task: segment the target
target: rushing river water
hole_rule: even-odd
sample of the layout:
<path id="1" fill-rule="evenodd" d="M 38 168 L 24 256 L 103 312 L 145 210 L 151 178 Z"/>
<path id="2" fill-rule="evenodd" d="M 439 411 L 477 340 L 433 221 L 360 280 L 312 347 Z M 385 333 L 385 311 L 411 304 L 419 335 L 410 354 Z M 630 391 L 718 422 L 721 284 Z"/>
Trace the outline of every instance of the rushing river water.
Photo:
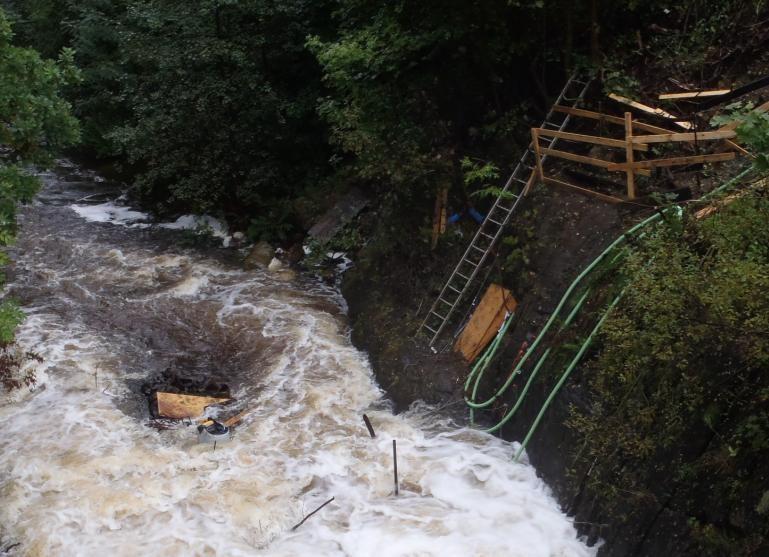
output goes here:
<path id="1" fill-rule="evenodd" d="M 327 556 L 592 556 L 530 466 L 511 462 L 515 447 L 494 437 L 451 425 L 427 406 L 394 416 L 374 380 L 366 356 L 350 345 L 343 301 L 335 290 L 314 280 L 286 273 L 242 270 L 232 250 L 196 250 L 179 247 L 180 232 L 145 223 L 142 214 L 85 195 L 112 190 L 89 173 L 65 163 L 44 177 L 45 187 L 34 204 L 22 210 L 20 236 L 8 293 L 19 300 L 29 316 L 17 335 L 22 344 L 42 355 L 36 391 L 20 393 L 0 404 L 0 546 L 9 555 L 42 556 Z M 194 424 L 160 431 L 153 427 L 142 385 L 164 376 L 202 378 L 227 383 L 240 406 L 252 410 L 229 443 L 216 446 L 197 444 Z M 400 496 L 393 495 L 391 439 L 398 439 Z M 335 500 L 293 532 L 290 527 L 332 495 Z M 378 437 L 370 439 L 360 416 L 369 414 Z"/>

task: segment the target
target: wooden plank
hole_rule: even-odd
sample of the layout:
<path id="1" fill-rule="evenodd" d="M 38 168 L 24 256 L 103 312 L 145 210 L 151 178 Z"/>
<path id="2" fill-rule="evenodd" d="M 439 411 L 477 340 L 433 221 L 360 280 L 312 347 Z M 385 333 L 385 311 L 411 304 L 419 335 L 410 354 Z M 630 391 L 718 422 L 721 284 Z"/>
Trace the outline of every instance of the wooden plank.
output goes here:
<path id="1" fill-rule="evenodd" d="M 518 305 L 510 291 L 496 284 L 489 286 L 467 325 L 454 346 L 454 350 L 462 355 L 467 362 L 473 362 L 481 352 L 492 341 L 503 322 L 507 314 L 512 314 Z"/>
<path id="2" fill-rule="evenodd" d="M 748 157 L 755 158 L 755 156 L 747 150 L 735 142 L 727 139 L 724 143 L 724 148 L 728 148 L 732 149 L 741 154 Z"/>
<path id="3" fill-rule="evenodd" d="M 585 188 L 560 180 L 551 177 L 545 176 L 544 181 L 545 184 L 558 186 L 575 190 L 580 193 L 594 197 L 610 203 L 625 203 L 624 199 L 605 194 Z"/>
<path id="4" fill-rule="evenodd" d="M 440 236 L 445 233 L 447 222 L 447 209 L 448 187 L 442 187 L 437 194 L 435 204 L 431 246 L 434 250 Z"/>
<path id="5" fill-rule="evenodd" d="M 655 108 L 616 94 L 612 93 L 608 95 L 610 99 L 620 103 L 625 104 L 640 111 L 658 116 L 669 120 L 673 120 L 676 125 L 685 129 L 692 129 L 693 125 L 690 122 L 680 121 L 678 117 L 670 113 L 659 108 Z"/>
<path id="6" fill-rule="evenodd" d="M 158 410 L 158 415 L 164 418 L 177 419 L 193 418 L 202 414 L 207 406 L 229 402 L 229 398 L 170 393 L 159 391 L 155 392 Z"/>
<path id="7" fill-rule="evenodd" d="M 527 181 L 526 185 L 525 185 L 522 193 L 525 196 L 529 193 L 535 182 L 535 180 L 538 174 L 536 170 L 532 170 Z"/>
<path id="8" fill-rule="evenodd" d="M 626 147 L 626 156 L 628 165 L 627 176 L 627 197 L 632 200 L 636 198 L 636 194 L 635 177 L 632 166 L 634 159 L 633 144 L 632 140 L 633 136 L 632 117 L 632 113 L 626 111 L 625 116 L 625 129 L 627 146 Z"/>
<path id="9" fill-rule="evenodd" d="M 542 148 L 541 152 L 547 155 L 584 164 L 595 166 L 607 169 L 611 162 L 586 156 L 575 154 L 569 152 L 546 148 Z"/>
<path id="10" fill-rule="evenodd" d="M 701 103 L 698 108 L 701 111 L 707 110 L 713 107 L 727 103 L 759 89 L 769 86 L 769 75 L 766 75 L 752 82 L 736 88 L 726 95 L 708 100 Z"/>
<path id="11" fill-rule="evenodd" d="M 535 128 L 540 136 L 544 136 L 557 138 L 570 141 L 586 143 L 618 148 L 625 149 L 627 143 L 623 140 L 565 132 L 543 129 L 545 128 Z M 644 145 L 634 145 L 633 148 L 639 151 L 648 151 L 648 146 Z"/>
<path id="12" fill-rule="evenodd" d="M 658 95 L 659 100 L 668 100 L 691 99 L 709 97 L 722 96 L 731 93 L 731 89 L 724 89 L 720 90 L 694 91 L 675 93 L 666 93 Z"/>
<path id="13" fill-rule="evenodd" d="M 729 195 L 722 199 L 696 212 L 693 216 L 697 219 L 701 219 L 711 215 L 721 206 L 726 206 L 730 204 L 735 200 L 744 195 L 744 191 Z"/>
<path id="14" fill-rule="evenodd" d="M 732 130 L 718 130 L 693 133 L 671 133 L 654 135 L 636 136 L 632 138 L 633 143 L 640 143 L 644 144 L 653 143 L 678 142 L 686 142 L 705 141 L 726 139 L 730 139 L 736 137 L 736 132 Z"/>
<path id="15" fill-rule="evenodd" d="M 587 110 L 561 106 L 562 105 L 556 105 L 552 108 L 556 111 L 574 116 L 587 118 L 614 124 L 621 126 L 625 126 L 624 118 L 591 111 Z M 648 124 L 634 120 L 633 125 L 636 129 L 656 134 L 674 133 L 672 130 Z"/>
<path id="16" fill-rule="evenodd" d="M 710 162 L 720 162 L 732 160 L 736 157 L 736 153 L 731 152 L 721 153 L 703 155 L 699 155 L 642 161 L 635 162 L 631 164 L 623 163 L 611 164 L 608 169 L 610 171 L 620 171 L 627 172 L 628 168 L 636 169 L 639 168 L 644 169 L 677 166 L 695 164 Z"/>
<path id="17" fill-rule="evenodd" d="M 540 146 L 539 133 L 537 128 L 531 128 L 532 144 L 534 148 L 536 161 L 536 171 L 537 175 L 541 181 L 544 176 L 541 147 Z"/>

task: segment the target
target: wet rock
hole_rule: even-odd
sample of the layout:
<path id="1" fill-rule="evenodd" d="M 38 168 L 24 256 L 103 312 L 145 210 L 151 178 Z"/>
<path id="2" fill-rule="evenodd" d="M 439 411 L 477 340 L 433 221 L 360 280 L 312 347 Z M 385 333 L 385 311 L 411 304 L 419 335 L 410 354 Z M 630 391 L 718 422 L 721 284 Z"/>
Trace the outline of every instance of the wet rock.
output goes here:
<path id="1" fill-rule="evenodd" d="M 274 249 L 265 241 L 260 241 L 253 247 L 251 251 L 246 257 L 244 261 L 244 267 L 249 270 L 261 267 L 266 269 L 274 257 L 275 253 Z"/>
<path id="2" fill-rule="evenodd" d="M 237 231 L 232 234 L 230 241 L 230 247 L 241 247 L 246 242 L 246 238 L 244 233 L 240 231 Z"/>
<path id="3" fill-rule="evenodd" d="M 284 265 L 281 260 L 275 257 L 273 257 L 270 262 L 268 266 L 268 270 L 271 271 L 278 271 L 284 268 Z"/>

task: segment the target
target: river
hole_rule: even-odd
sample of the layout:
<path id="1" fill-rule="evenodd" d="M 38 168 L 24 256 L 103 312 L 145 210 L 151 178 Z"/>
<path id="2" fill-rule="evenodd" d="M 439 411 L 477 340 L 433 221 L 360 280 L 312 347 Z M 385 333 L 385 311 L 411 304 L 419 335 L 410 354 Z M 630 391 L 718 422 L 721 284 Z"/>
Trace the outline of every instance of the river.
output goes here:
<path id="1" fill-rule="evenodd" d="M 364 354 L 351 345 L 344 302 L 337 290 L 312 278 L 287 272 L 244 271 L 234 249 L 183 247 L 183 233 L 150 223 L 144 214 L 91 195 L 101 191 L 118 198 L 121 188 L 65 160 L 43 175 L 44 187 L 34 203 L 21 210 L 19 237 L 6 294 L 18 299 L 28 316 L 17 335 L 21 345 L 40 354 L 36 388 L 3 397 L 0 412 L 0 547 L 6 555 L 43 556 L 386 556 L 590 556 L 596 551 L 585 546 L 531 466 L 512 462 L 515 445 L 450 423 L 426 405 L 394 416 Z M 162 380 L 227 383 L 240 408 L 250 411 L 230 442 L 214 446 L 197 443 L 194 423 L 158 430 L 152 422 L 143 388 Z M 400 495 L 393 495 L 392 440 L 397 438 Z M 330 496 L 336 499 L 296 530 L 290 528 Z M 369 415 L 378 436 L 369 438 L 361 414 Z"/>

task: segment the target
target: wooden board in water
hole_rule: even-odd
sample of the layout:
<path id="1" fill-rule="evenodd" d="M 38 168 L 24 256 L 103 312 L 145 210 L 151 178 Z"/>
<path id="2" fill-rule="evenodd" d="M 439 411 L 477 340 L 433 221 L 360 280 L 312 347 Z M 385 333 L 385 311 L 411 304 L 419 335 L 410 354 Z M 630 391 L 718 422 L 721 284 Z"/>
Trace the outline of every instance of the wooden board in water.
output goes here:
<path id="1" fill-rule="evenodd" d="M 194 418 L 203 414 L 206 407 L 215 404 L 221 404 L 230 400 L 229 398 L 179 394 L 163 392 L 157 391 L 156 396 L 159 417 L 177 419 Z"/>

